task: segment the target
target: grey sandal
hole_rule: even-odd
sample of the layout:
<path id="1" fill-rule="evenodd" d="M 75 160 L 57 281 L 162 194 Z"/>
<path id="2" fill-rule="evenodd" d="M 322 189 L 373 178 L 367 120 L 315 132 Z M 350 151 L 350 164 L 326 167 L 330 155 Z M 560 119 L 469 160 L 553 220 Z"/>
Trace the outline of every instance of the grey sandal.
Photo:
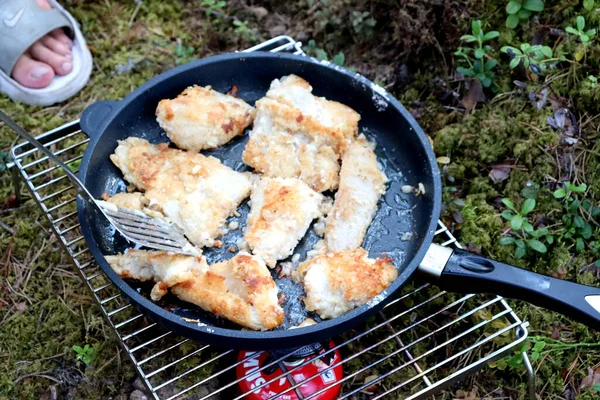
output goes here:
<path id="1" fill-rule="evenodd" d="M 35 0 L 5 0 L 0 2 L 0 58 L 0 92 L 4 93 L 14 100 L 18 100 L 31 105 L 49 105 L 66 100 L 81 90 L 88 80 L 92 69 L 92 59 L 82 34 L 76 22 L 68 12 L 54 0 L 48 0 L 53 9 L 44 10 L 39 7 Z M 11 72 L 20 56 L 34 43 L 53 30 L 59 28 L 65 28 L 65 32 L 73 41 L 73 69 L 69 74 L 62 76 L 55 76 L 49 86 L 41 89 L 33 89 L 22 86 L 10 77 Z"/>

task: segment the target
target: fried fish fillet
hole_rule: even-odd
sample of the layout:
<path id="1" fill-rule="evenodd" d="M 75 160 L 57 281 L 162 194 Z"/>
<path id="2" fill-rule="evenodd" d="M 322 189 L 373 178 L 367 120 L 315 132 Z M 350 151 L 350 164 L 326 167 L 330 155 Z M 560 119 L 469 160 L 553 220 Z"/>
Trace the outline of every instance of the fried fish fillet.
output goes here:
<path id="1" fill-rule="evenodd" d="M 255 256 L 262 258 L 269 267 L 274 268 L 277 261 L 286 258 L 291 255 L 299 241 L 305 234 L 313 220 L 323 215 L 322 205 L 324 200 L 324 196 L 316 192 L 301 180 L 293 178 L 272 178 L 264 177 L 254 185 L 251 196 L 251 206 L 244 238 Z"/>
<path id="2" fill-rule="evenodd" d="M 255 109 L 239 98 L 217 92 L 210 87 L 190 86 L 174 99 L 166 99 L 159 102 L 156 112 L 158 124 L 164 129 L 168 136 L 179 148 L 198 151 L 218 147 L 228 142 L 234 137 L 242 134 L 245 128 L 253 122 Z"/>
<path id="3" fill-rule="evenodd" d="M 316 312 L 323 319 L 337 317 L 361 305 L 366 303 L 384 290 L 397 278 L 397 271 L 389 258 L 369 259 L 368 254 L 362 247 L 354 250 L 320 255 L 300 265 L 298 275 L 302 281 L 307 294 L 306 300 L 304 300 L 307 310 Z"/>
<path id="4" fill-rule="evenodd" d="M 111 267 L 121 278 L 130 279 L 136 279 L 142 281 L 152 281 L 156 282 L 151 292 L 151 296 L 152 300 L 157 301 L 166 294 L 168 288 L 181 283 L 194 279 L 194 271 L 203 271 L 209 269 L 205 257 L 201 256 L 194 257 L 162 251 L 149 251 L 130 249 L 126 253 L 117 255 L 105 256 L 105 258 Z"/>
<path id="5" fill-rule="evenodd" d="M 339 180 L 339 159 L 358 131 L 359 114 L 347 106 L 312 95 L 312 87 L 304 80 L 294 75 L 274 80 L 266 96 L 256 103 L 257 111 L 253 128 L 242 158 L 245 163 L 269 177 L 300 178 L 315 190 L 320 192 L 337 188 Z"/>
<path id="6" fill-rule="evenodd" d="M 232 259 L 211 265 L 208 270 L 196 270 L 194 278 L 173 287 L 172 292 L 182 300 L 198 305 L 205 310 L 234 322 L 244 327 L 255 330 L 269 330 L 283 323 L 284 312 L 278 303 L 277 288 L 267 268 L 261 259 L 244 252 L 240 252 Z"/>
<path id="7" fill-rule="evenodd" d="M 366 232 L 375 214 L 380 196 L 385 193 L 387 179 L 377 162 L 376 157 L 369 143 L 364 140 L 358 140 L 349 146 L 342 159 L 339 189 L 335 196 L 334 205 L 326 220 L 325 237 L 326 248 L 330 252 L 337 252 L 358 249 L 361 245 Z"/>
<path id="8" fill-rule="evenodd" d="M 252 186 L 250 174 L 237 172 L 226 166 L 214 157 L 207 157 L 198 153 L 169 148 L 166 143 L 154 145 L 141 138 L 130 137 L 119 144 L 111 158 L 113 162 L 123 173 L 126 180 L 145 192 L 144 196 L 149 202 L 147 207 L 161 212 L 171 221 L 177 225 L 193 244 L 201 247 L 219 245 L 215 238 L 219 236 L 227 217 L 233 214 L 242 201 L 249 196 Z"/>

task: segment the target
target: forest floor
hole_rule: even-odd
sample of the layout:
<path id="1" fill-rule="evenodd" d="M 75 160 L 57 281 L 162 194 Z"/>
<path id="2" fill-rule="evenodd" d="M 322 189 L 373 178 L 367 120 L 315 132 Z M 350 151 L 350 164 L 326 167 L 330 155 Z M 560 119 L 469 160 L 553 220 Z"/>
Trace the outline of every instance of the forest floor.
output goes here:
<path id="1" fill-rule="evenodd" d="M 152 77 L 175 66 L 202 57 L 242 49 L 283 33 L 303 42 L 305 51 L 311 56 L 324 58 L 359 72 L 388 90 L 410 111 L 431 138 L 443 173 L 444 201 L 442 218 L 465 248 L 522 268 L 593 286 L 600 286 L 600 191 L 600 82 L 600 37 L 590 30 L 600 28 L 600 2 L 591 0 L 521 1 L 398 0 L 394 1 L 322 0 L 246 2 L 206 0 L 202 1 L 108 0 L 92 2 L 73 0 L 62 2 L 80 23 L 95 61 L 90 83 L 72 99 L 51 107 L 32 107 L 16 103 L 0 94 L 0 107 L 32 134 L 39 134 L 78 118 L 84 107 L 100 99 L 120 99 Z M 48 235 L 48 224 L 23 187 L 24 203 L 16 209 L 9 172 L 0 173 L 0 399 L 35 398 L 127 398 L 134 388 L 135 373 L 55 238 Z M 537 392 L 540 399 L 592 399 L 600 397 L 600 334 L 566 317 L 522 302 L 510 301 L 517 314 L 530 323 L 530 339 L 525 346 L 537 375 Z M 518 357 L 506 357 L 438 395 L 440 399 L 523 399 L 527 396 L 525 370 Z M 0 170 L 17 138 L 6 126 L 0 128 Z M 96 355 L 89 367 L 77 360 L 72 345 L 91 345 Z"/>

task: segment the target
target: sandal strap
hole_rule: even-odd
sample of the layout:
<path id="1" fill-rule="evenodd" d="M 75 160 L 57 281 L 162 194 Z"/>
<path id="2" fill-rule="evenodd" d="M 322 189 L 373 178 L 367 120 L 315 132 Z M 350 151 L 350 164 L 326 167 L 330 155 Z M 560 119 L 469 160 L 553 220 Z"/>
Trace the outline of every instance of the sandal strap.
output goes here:
<path id="1" fill-rule="evenodd" d="M 74 29 L 69 20 L 61 11 L 55 8 L 44 10 L 38 6 L 36 0 L 4 0 L 1 5 L 0 10 L 0 51 L 0 69 L 5 73 L 10 76 L 11 72 L 20 56 L 37 41 L 50 32 L 58 28 L 67 28 L 67 34 L 73 38 Z"/>

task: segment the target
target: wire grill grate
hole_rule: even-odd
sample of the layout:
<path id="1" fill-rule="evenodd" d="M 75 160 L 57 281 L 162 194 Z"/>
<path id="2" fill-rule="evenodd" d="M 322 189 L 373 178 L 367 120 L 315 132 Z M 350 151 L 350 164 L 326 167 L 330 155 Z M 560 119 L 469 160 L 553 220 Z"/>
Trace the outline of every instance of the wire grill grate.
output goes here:
<path id="1" fill-rule="evenodd" d="M 337 349 L 342 355 L 343 373 L 341 398 L 381 398 L 392 393 L 407 399 L 425 398 L 482 367 L 489 361 L 504 354 L 523 341 L 527 335 L 527 326 L 501 297 L 480 295 L 458 295 L 441 291 L 434 286 L 415 282 L 380 312 L 361 326 L 333 339 L 335 346 L 320 357 Z M 236 391 L 235 367 L 253 356 L 237 361 L 237 351 L 220 349 L 177 336 L 159 325 L 150 321 L 131 306 L 95 263 L 85 244 L 76 215 L 75 192 L 62 171 L 25 142 L 11 149 L 16 170 L 49 221 L 52 230 L 68 253 L 137 371 L 155 399 L 233 399 L 246 397 Z M 76 172 L 89 139 L 82 133 L 76 121 L 39 136 L 39 140 L 47 146 Z M 301 44 L 286 36 L 281 36 L 245 51 L 285 51 L 302 54 Z M 295 372 L 302 364 L 284 374 L 293 384 L 288 394 L 319 375 L 299 378 Z M 440 221 L 435 240 L 447 246 L 459 244 Z M 298 397 L 308 399 L 318 397 L 318 392 L 306 397 Z M 269 362 L 273 364 L 283 360 L 285 356 Z"/>

